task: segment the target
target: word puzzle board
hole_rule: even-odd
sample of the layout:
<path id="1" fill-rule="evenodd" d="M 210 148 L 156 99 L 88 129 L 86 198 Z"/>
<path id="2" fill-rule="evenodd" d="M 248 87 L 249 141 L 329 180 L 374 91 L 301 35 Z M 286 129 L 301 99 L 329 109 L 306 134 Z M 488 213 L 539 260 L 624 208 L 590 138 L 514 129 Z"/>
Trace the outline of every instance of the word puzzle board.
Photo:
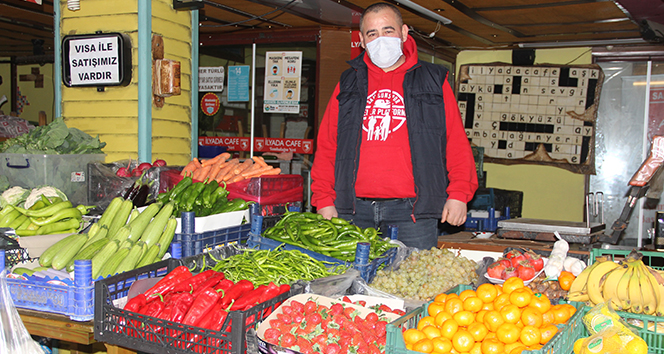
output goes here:
<path id="1" fill-rule="evenodd" d="M 467 64 L 461 66 L 456 90 L 458 103 L 467 136 L 472 145 L 484 148 L 485 162 L 494 162 L 506 164 L 524 163 L 549 165 L 564 168 L 576 173 L 594 174 L 594 137 L 597 111 L 604 75 L 599 65 L 583 65 L 579 66 L 557 65 L 517 66 L 503 63 Z"/>

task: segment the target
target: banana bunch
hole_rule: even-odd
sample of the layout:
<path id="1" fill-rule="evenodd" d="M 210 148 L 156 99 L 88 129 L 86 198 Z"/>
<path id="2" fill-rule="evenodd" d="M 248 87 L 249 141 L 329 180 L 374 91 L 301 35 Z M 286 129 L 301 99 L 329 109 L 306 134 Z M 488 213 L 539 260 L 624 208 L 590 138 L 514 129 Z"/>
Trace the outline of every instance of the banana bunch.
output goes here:
<path id="1" fill-rule="evenodd" d="M 76 232 L 80 227 L 83 215 L 88 213 L 92 206 L 77 205 L 75 208 L 70 201 L 64 200 L 57 198 L 50 199 L 42 195 L 40 201 L 36 203 L 27 210 L 18 206 L 8 205 L 3 208 L 0 212 L 0 227 L 8 227 L 15 230 L 16 235 L 21 236 L 48 235 L 52 234 Z"/>
<path id="2" fill-rule="evenodd" d="M 568 292 L 568 301 L 590 302 L 593 306 L 606 302 L 616 311 L 626 311 L 634 313 L 658 316 L 664 316 L 664 275 L 659 271 L 651 268 L 642 262 L 642 253 L 633 250 L 626 258 L 617 263 L 612 260 L 610 256 L 604 256 L 596 257 L 596 261 L 579 274 L 572 284 Z"/>

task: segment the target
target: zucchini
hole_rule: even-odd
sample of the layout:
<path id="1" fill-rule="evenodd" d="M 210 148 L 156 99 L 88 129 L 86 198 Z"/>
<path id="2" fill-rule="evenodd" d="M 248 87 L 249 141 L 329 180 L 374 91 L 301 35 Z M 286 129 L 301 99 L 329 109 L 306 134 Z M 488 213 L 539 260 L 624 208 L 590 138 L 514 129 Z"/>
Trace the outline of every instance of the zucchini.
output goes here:
<path id="1" fill-rule="evenodd" d="M 84 245 L 81 249 L 67 265 L 65 269 L 69 272 L 74 271 L 74 265 L 76 260 L 91 260 L 93 256 L 97 254 L 110 240 L 106 238 L 101 238 L 87 245 L 88 246 Z"/>
<path id="2" fill-rule="evenodd" d="M 136 269 L 144 266 L 149 265 L 155 262 L 154 260 L 157 256 L 160 250 L 160 246 L 158 243 L 149 247 L 146 252 L 139 261 L 135 267 Z"/>
<path id="3" fill-rule="evenodd" d="M 13 275 L 14 274 L 30 276 L 36 272 L 34 271 L 36 270 L 23 267 L 17 267 L 12 270 Z"/>
<path id="4" fill-rule="evenodd" d="M 127 240 L 129 240 L 129 236 L 131 232 L 131 228 L 127 225 L 123 226 L 116 232 L 114 236 L 110 236 L 110 229 L 108 234 L 110 238 L 111 239 L 120 241 L 121 243 Z"/>
<path id="5" fill-rule="evenodd" d="M 93 280 L 98 278 L 100 274 L 103 267 L 114 254 L 117 253 L 119 246 L 119 241 L 115 240 L 111 240 L 91 259 L 92 271 L 92 276 Z"/>
<path id="6" fill-rule="evenodd" d="M 59 270 L 60 269 L 65 268 L 69 261 L 73 259 L 75 255 L 79 252 L 87 240 L 87 234 L 75 234 L 76 236 L 70 243 L 53 257 L 52 263 L 52 267 Z"/>
<path id="7" fill-rule="evenodd" d="M 168 221 L 164 231 L 158 241 L 159 244 L 162 245 L 158 254 L 158 257 L 163 258 L 168 249 L 169 248 L 175 233 L 177 226 L 177 222 L 176 218 L 171 216 Z"/>
<path id="8" fill-rule="evenodd" d="M 133 208 L 133 202 L 130 200 L 124 200 L 112 221 L 109 227 L 108 235 L 114 240 L 116 232 L 123 226 L 126 225 L 129 216 Z"/>
<path id="9" fill-rule="evenodd" d="M 153 218 L 160 211 L 162 204 L 160 203 L 153 203 L 146 207 L 140 214 L 136 219 L 129 223 L 131 229 L 131 234 L 127 237 L 133 241 L 139 240 L 147 227 L 150 223 Z"/>
<path id="10" fill-rule="evenodd" d="M 104 227 L 101 227 L 93 236 L 89 236 L 89 237 L 84 246 L 85 248 L 94 242 L 95 242 L 101 239 L 111 239 L 106 237 L 107 236 L 108 228 Z"/>
<path id="11" fill-rule="evenodd" d="M 95 236 L 100 229 L 100 227 L 99 223 L 93 223 L 88 230 L 88 240 L 89 240 Z"/>
<path id="12" fill-rule="evenodd" d="M 119 247 L 120 248 L 126 247 L 129 248 L 134 247 L 132 246 L 136 243 L 130 240 L 126 239 L 124 241 L 120 240 L 117 240 L 120 242 Z"/>
<path id="13" fill-rule="evenodd" d="M 154 244 L 158 242 L 167 224 L 169 219 L 173 212 L 174 206 L 173 202 L 169 202 L 164 205 L 154 218 L 148 225 L 145 230 L 141 238 L 148 246 L 152 246 Z"/>
<path id="14" fill-rule="evenodd" d="M 136 208 L 133 208 L 131 212 L 128 219 L 127 224 L 131 223 L 134 220 L 139 216 L 141 212 Z"/>
<path id="15" fill-rule="evenodd" d="M 114 272 L 120 273 L 134 269 L 141 257 L 147 250 L 147 246 L 144 242 L 140 241 L 131 247 L 130 251 L 117 267 Z"/>
<path id="16" fill-rule="evenodd" d="M 123 202 L 125 200 L 121 197 L 117 197 L 111 200 L 109 205 L 104 212 L 97 223 L 98 223 L 100 227 L 104 226 L 109 227 L 111 223 Z"/>
<path id="17" fill-rule="evenodd" d="M 99 275 L 103 278 L 116 274 L 116 270 L 125 257 L 126 258 L 130 251 L 130 249 L 126 247 L 119 249 L 116 253 L 112 255 L 104 265 L 101 270 Z"/>
<path id="18" fill-rule="evenodd" d="M 51 267 L 53 260 L 56 255 L 62 251 L 81 234 L 72 234 L 57 242 L 43 252 L 39 259 L 39 264 L 44 267 Z"/>

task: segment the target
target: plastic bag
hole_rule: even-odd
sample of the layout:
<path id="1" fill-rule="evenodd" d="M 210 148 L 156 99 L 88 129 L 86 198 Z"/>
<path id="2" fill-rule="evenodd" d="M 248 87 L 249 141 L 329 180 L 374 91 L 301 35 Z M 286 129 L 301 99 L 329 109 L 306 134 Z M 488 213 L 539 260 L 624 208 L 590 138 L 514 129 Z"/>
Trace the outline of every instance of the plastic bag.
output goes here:
<path id="1" fill-rule="evenodd" d="M 590 336 L 578 339 L 574 346 L 574 354 L 593 354 L 597 353 L 610 354 L 618 354 L 624 352 L 630 353 L 647 354 L 648 348 L 646 343 L 632 326 L 626 322 L 605 302 L 595 306 L 586 313 L 583 317 L 583 322 Z"/>
<path id="2" fill-rule="evenodd" d="M 45 353 L 38 343 L 32 339 L 16 309 L 11 298 L 6 280 L 6 276 L 7 270 L 3 269 L 0 273 L 0 303 L 2 307 L 2 311 L 0 311 L 0 353 L 42 354 Z M 2 255 L 4 258 L 4 252 L 0 252 Z"/>

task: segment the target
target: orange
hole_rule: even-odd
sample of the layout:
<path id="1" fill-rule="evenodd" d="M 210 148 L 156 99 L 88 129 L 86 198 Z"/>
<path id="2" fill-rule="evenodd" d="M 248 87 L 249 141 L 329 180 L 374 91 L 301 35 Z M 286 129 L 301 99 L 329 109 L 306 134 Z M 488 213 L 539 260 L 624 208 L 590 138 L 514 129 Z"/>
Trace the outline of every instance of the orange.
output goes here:
<path id="1" fill-rule="evenodd" d="M 506 344 L 514 343 L 514 342 L 518 341 L 520 337 L 521 331 L 515 324 L 509 323 L 505 323 L 500 325 L 497 331 L 496 330 L 497 339 L 502 342 Z"/>
<path id="2" fill-rule="evenodd" d="M 417 328 L 418 330 L 422 330 L 423 327 L 431 325 L 435 325 L 435 317 L 429 316 L 425 316 L 418 321 Z"/>
<path id="3" fill-rule="evenodd" d="M 431 339 L 431 340 L 433 347 L 433 353 L 441 353 L 439 354 L 449 353 L 453 347 L 451 340 L 443 337 L 438 337 Z"/>
<path id="4" fill-rule="evenodd" d="M 432 353 L 433 351 L 433 345 L 430 339 L 428 338 L 424 338 L 414 344 L 413 345 L 412 350 L 424 353 Z"/>
<path id="5" fill-rule="evenodd" d="M 479 298 L 475 296 L 471 296 L 473 297 L 467 297 L 463 302 L 463 306 L 464 310 L 467 310 L 475 313 L 479 311 L 483 308 L 484 304 L 484 302 Z"/>
<path id="6" fill-rule="evenodd" d="M 498 291 L 495 285 L 488 283 L 484 283 L 477 287 L 476 296 L 481 299 L 485 303 L 491 303 L 498 295 Z"/>
<path id="7" fill-rule="evenodd" d="M 475 319 L 476 322 L 483 323 L 484 321 L 484 315 L 489 311 L 487 310 L 481 310 L 476 314 Z"/>
<path id="8" fill-rule="evenodd" d="M 498 340 L 496 339 L 487 339 L 489 340 L 484 340 L 481 345 L 482 354 L 500 354 L 504 352 L 504 344 Z"/>
<path id="9" fill-rule="evenodd" d="M 475 343 L 469 352 L 469 354 L 482 354 L 481 349 L 481 342 L 475 342 Z"/>
<path id="10" fill-rule="evenodd" d="M 499 295 L 503 293 L 504 292 L 503 287 L 503 285 L 501 284 L 494 284 L 494 288 L 495 287 L 497 291 L 497 295 Z"/>
<path id="11" fill-rule="evenodd" d="M 444 322 L 449 319 L 452 319 L 452 315 L 447 312 L 444 311 L 439 313 L 435 316 L 435 320 L 434 322 L 437 327 L 441 327 Z"/>
<path id="12" fill-rule="evenodd" d="M 528 306 L 531 302 L 532 297 L 532 293 L 528 290 L 527 291 L 528 287 L 519 288 L 514 290 L 510 293 L 510 302 L 515 305 L 521 308 Z"/>
<path id="13" fill-rule="evenodd" d="M 448 319 L 450 320 L 446 320 L 440 328 L 441 335 L 446 338 L 451 340 L 456 332 L 458 331 L 459 327 L 458 323 L 453 319 Z"/>
<path id="14" fill-rule="evenodd" d="M 406 344 L 410 344 L 412 345 L 422 339 L 427 338 L 425 334 L 419 330 L 417 329 L 411 328 L 403 332 L 403 334 L 404 340 Z"/>
<path id="15" fill-rule="evenodd" d="M 515 349 L 520 347 L 524 349 L 526 349 L 526 346 L 522 343 L 519 341 L 517 341 L 517 342 L 509 344 L 506 344 L 504 347 L 504 353 L 508 354 L 510 353 Z"/>
<path id="16" fill-rule="evenodd" d="M 446 301 L 452 298 L 459 298 L 459 295 L 455 293 L 451 293 L 446 295 Z"/>
<path id="17" fill-rule="evenodd" d="M 494 309 L 499 310 L 504 306 L 512 302 L 510 302 L 509 294 L 505 293 L 502 294 L 497 296 L 493 303 L 494 305 Z"/>
<path id="18" fill-rule="evenodd" d="M 543 317 L 541 313 L 536 309 L 532 307 L 527 307 L 522 310 L 521 317 L 521 322 L 526 326 L 541 327 L 543 322 Z"/>
<path id="19" fill-rule="evenodd" d="M 523 328 L 525 326 L 521 320 L 520 320 L 516 322 L 515 325 L 520 328 Z"/>
<path id="20" fill-rule="evenodd" d="M 554 316 L 554 323 L 558 324 L 562 324 L 566 322 L 571 316 L 569 311 L 567 307 L 566 307 L 559 304 L 558 305 L 554 305 L 551 310 Z"/>
<path id="21" fill-rule="evenodd" d="M 489 330 L 489 331 L 494 332 L 498 329 L 498 327 L 504 323 L 506 322 L 500 313 L 500 312 L 493 310 L 492 311 L 488 311 L 484 316 L 484 323 Z"/>
<path id="22" fill-rule="evenodd" d="M 492 331 L 488 332 L 484 339 L 485 341 L 491 339 L 497 339 L 496 332 Z"/>
<path id="23" fill-rule="evenodd" d="M 555 317 L 552 311 L 550 309 L 549 311 L 542 313 L 542 326 L 553 324 L 555 321 Z"/>
<path id="24" fill-rule="evenodd" d="M 521 312 L 522 312 L 520 308 L 513 304 L 508 304 L 503 307 L 500 311 L 500 313 L 506 322 L 514 324 L 520 320 L 521 316 Z"/>
<path id="25" fill-rule="evenodd" d="M 520 354 L 525 350 L 532 350 L 527 347 L 522 345 L 519 346 L 513 349 L 508 353 L 505 354 Z M 537 349 L 531 349 L 534 350 L 538 350 L 539 348 Z"/>
<path id="26" fill-rule="evenodd" d="M 535 351 L 539 350 L 544 346 L 541 344 L 537 344 L 532 346 L 527 347 L 527 350 L 531 351 Z"/>
<path id="27" fill-rule="evenodd" d="M 539 310 L 539 312 L 543 314 L 544 313 L 550 310 L 551 306 L 552 306 L 549 299 L 546 295 L 542 294 L 537 294 L 532 297 L 531 300 L 530 304 L 527 306 L 533 307 Z"/>
<path id="28" fill-rule="evenodd" d="M 524 283 L 522 279 L 517 277 L 510 277 L 503 283 L 502 288 L 503 292 L 509 294 L 514 290 L 519 288 L 523 288 L 524 287 Z"/>
<path id="29" fill-rule="evenodd" d="M 558 331 L 558 327 L 552 324 L 541 327 L 540 330 L 541 335 L 540 338 L 540 344 L 543 345 L 547 343 Z"/>
<path id="30" fill-rule="evenodd" d="M 430 303 L 427 309 L 427 312 L 429 316 L 434 316 L 434 317 L 439 313 L 443 311 L 445 311 L 445 303 L 443 302 L 433 301 L 435 302 Z"/>
<path id="31" fill-rule="evenodd" d="M 446 311 L 452 315 L 459 311 L 463 310 L 463 302 L 461 299 L 457 298 L 448 298 L 445 303 L 445 311 Z"/>
<path id="32" fill-rule="evenodd" d="M 439 328 L 433 325 L 429 325 L 424 327 L 420 330 L 428 337 L 426 338 L 432 339 L 437 337 L 441 337 L 441 333 Z"/>
<path id="33" fill-rule="evenodd" d="M 464 330 L 458 330 L 454 335 L 452 339 L 452 343 L 455 350 L 459 352 L 468 352 L 474 346 L 475 342 L 472 336 L 468 331 Z"/>
<path id="34" fill-rule="evenodd" d="M 433 301 L 438 302 L 444 303 L 446 301 L 447 295 L 446 293 L 440 293 L 435 297 Z"/>
<path id="35" fill-rule="evenodd" d="M 561 306 L 567 309 L 571 317 L 576 313 L 577 309 L 572 305 L 568 303 L 563 303 L 565 304 L 561 304 Z"/>
<path id="36" fill-rule="evenodd" d="M 566 271 L 561 271 L 560 275 L 558 277 L 558 282 L 562 290 L 568 291 L 570 288 L 576 277 L 570 272 Z"/>
<path id="37" fill-rule="evenodd" d="M 482 306 L 482 310 L 493 310 L 495 309 L 494 304 L 495 303 L 491 302 L 489 303 L 484 303 L 483 308 Z"/>
<path id="38" fill-rule="evenodd" d="M 539 344 L 541 337 L 541 331 L 537 328 L 533 326 L 526 326 L 521 329 L 521 333 L 519 339 L 524 345 L 528 346 L 532 345 Z"/>
<path id="39" fill-rule="evenodd" d="M 467 326 L 475 321 L 475 316 L 473 312 L 463 310 L 458 312 L 453 315 L 454 320 L 460 325 L 458 326 Z"/>
<path id="40" fill-rule="evenodd" d="M 459 292 L 459 297 L 462 301 L 468 298 L 469 297 L 475 297 L 476 295 L 475 291 L 471 289 L 466 289 L 468 290 L 465 290 L 460 293 Z"/>
<path id="41" fill-rule="evenodd" d="M 469 325 L 468 324 L 467 330 L 473 337 L 476 342 L 479 342 L 483 340 L 489 331 L 487 327 L 482 323 L 476 322 L 473 323 Z"/>

